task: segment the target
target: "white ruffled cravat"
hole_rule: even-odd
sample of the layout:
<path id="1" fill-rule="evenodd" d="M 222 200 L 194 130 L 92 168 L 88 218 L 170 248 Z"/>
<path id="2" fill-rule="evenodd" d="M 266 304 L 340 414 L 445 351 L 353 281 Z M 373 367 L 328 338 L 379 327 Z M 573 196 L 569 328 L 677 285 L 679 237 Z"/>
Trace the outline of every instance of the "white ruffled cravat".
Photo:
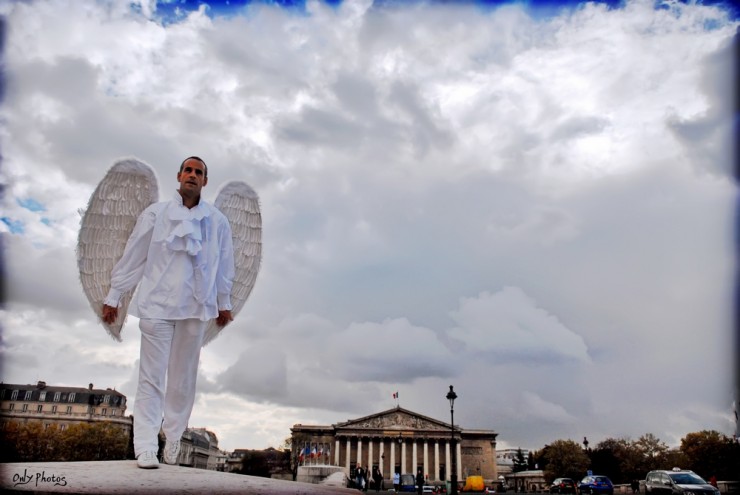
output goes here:
<path id="1" fill-rule="evenodd" d="M 168 209 L 168 218 L 175 225 L 168 237 L 166 239 L 167 246 L 174 251 L 185 251 L 192 256 L 199 254 L 202 249 L 202 233 L 201 220 L 209 215 L 209 211 L 200 203 L 196 206 L 192 208 L 188 208 L 182 205 L 182 198 L 178 192 L 175 193 L 176 200 L 179 206 Z"/>
<path id="2" fill-rule="evenodd" d="M 201 202 L 193 208 L 188 208 L 183 205 L 180 193 L 175 191 L 175 202 L 176 206 L 168 208 L 168 218 L 175 225 L 166 239 L 166 245 L 173 251 L 183 251 L 192 257 L 194 278 L 194 297 L 200 302 L 204 301 L 206 294 L 205 280 L 203 276 L 205 268 L 205 257 L 203 251 L 203 232 L 207 230 L 203 224 L 208 218 L 210 212 L 206 206 Z"/>

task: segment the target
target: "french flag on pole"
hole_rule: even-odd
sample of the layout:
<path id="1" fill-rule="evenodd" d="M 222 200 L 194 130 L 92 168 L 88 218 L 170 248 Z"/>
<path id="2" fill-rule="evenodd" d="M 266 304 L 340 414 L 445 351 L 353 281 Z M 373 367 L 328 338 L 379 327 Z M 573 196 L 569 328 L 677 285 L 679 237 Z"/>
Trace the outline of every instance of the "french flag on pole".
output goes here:
<path id="1" fill-rule="evenodd" d="M 399 394 L 397 390 L 394 394 L 393 392 L 393 397 L 394 399 L 398 399 L 399 398 Z"/>

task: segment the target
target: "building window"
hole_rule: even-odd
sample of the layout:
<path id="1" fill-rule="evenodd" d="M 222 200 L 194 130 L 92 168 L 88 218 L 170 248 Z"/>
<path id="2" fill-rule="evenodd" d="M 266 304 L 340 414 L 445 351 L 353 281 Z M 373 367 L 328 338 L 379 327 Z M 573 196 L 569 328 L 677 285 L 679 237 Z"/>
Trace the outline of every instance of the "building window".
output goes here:
<path id="1" fill-rule="evenodd" d="M 28 408 L 28 404 L 23 404 L 22 408 L 22 412 L 27 412 Z"/>
<path id="2" fill-rule="evenodd" d="M 50 426 L 49 422 L 48 424 L 47 422 L 45 425 L 44 423 L 44 428 L 45 430 L 49 428 Z"/>
<path id="3" fill-rule="evenodd" d="M 102 408 L 101 415 L 106 416 L 107 414 L 107 408 Z"/>
<path id="4" fill-rule="evenodd" d="M 90 413 L 91 415 L 95 415 L 96 411 L 94 407 L 90 407 Z"/>
<path id="5" fill-rule="evenodd" d="M 39 401 L 45 401 L 46 397 L 46 391 L 41 391 L 39 397 Z"/>
<path id="6" fill-rule="evenodd" d="M 32 399 L 32 391 L 26 391 L 25 393 L 24 400 L 29 401 Z"/>
<path id="7" fill-rule="evenodd" d="M 15 404 L 13 403 L 12 402 L 9 406 L 9 410 L 11 411 L 14 410 Z"/>
<path id="8" fill-rule="evenodd" d="M 112 409 L 111 412 L 111 416 L 116 416 L 116 409 Z"/>
<path id="9" fill-rule="evenodd" d="M 105 395 L 104 398 L 104 402 L 105 404 L 109 404 L 110 402 L 110 395 Z"/>
<path id="10" fill-rule="evenodd" d="M 60 400 L 61 393 L 59 392 L 55 392 L 53 400 L 55 402 L 59 402 Z"/>
<path id="11" fill-rule="evenodd" d="M 68 398 L 68 402 L 74 402 L 75 400 L 75 393 L 70 393 Z"/>
<path id="12" fill-rule="evenodd" d="M 37 412 L 40 413 L 42 412 L 43 408 L 43 406 L 39 404 L 37 407 Z"/>
<path id="13" fill-rule="evenodd" d="M 11 400 L 17 400 L 18 396 L 18 390 L 13 390 L 11 396 Z"/>
<path id="14" fill-rule="evenodd" d="M 67 414 L 71 414 L 72 412 L 72 408 L 71 406 L 67 406 L 66 408 L 66 412 Z"/>
<path id="15" fill-rule="evenodd" d="M 57 406 L 55 405 L 53 406 L 52 407 L 52 413 L 56 413 L 57 411 Z"/>
<path id="16" fill-rule="evenodd" d="M 60 426 L 60 430 L 63 431 L 67 430 L 66 429 L 66 425 L 65 424 L 61 424 Z"/>

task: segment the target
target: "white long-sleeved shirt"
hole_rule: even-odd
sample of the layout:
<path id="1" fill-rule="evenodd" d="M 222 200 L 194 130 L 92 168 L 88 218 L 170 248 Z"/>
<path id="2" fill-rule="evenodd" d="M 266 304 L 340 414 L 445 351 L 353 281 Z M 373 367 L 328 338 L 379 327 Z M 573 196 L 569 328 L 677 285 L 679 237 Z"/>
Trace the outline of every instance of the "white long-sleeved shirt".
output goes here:
<path id="1" fill-rule="evenodd" d="M 104 304 L 117 308 L 123 293 L 140 284 L 128 313 L 139 318 L 176 319 L 196 318 L 205 321 L 216 317 L 219 310 L 232 310 L 230 295 L 235 274 L 231 229 L 227 219 L 218 209 L 201 199 L 198 205 L 190 209 L 184 206 L 178 191 L 171 200 L 153 204 L 140 215 L 125 248 L 123 255 L 111 272 L 111 287 Z"/>

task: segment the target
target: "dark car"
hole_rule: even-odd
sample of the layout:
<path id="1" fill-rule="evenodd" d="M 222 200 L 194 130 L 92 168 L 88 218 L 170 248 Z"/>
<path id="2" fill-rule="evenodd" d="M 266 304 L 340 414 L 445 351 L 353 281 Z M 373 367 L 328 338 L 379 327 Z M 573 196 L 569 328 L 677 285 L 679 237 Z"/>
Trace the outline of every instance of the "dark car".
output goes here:
<path id="1" fill-rule="evenodd" d="M 599 495 L 603 494 L 608 495 L 613 495 L 614 490 L 612 482 L 608 477 L 601 475 L 591 475 L 583 478 L 578 485 L 578 491 L 580 494 L 591 495 Z"/>
<path id="2" fill-rule="evenodd" d="M 400 481 L 399 492 L 409 492 L 414 493 L 417 491 L 415 483 L 415 476 L 412 474 L 400 474 Z"/>
<path id="3" fill-rule="evenodd" d="M 647 494 L 656 495 L 719 495 L 719 490 L 705 481 L 705 480 L 692 471 L 686 470 L 675 469 L 673 470 L 657 470 L 649 472 L 645 481 L 645 490 Z"/>
<path id="4" fill-rule="evenodd" d="M 569 478 L 556 478 L 552 483 L 549 488 L 549 493 L 556 493 L 560 494 L 569 493 L 576 494 L 576 484 L 574 480 Z"/>

